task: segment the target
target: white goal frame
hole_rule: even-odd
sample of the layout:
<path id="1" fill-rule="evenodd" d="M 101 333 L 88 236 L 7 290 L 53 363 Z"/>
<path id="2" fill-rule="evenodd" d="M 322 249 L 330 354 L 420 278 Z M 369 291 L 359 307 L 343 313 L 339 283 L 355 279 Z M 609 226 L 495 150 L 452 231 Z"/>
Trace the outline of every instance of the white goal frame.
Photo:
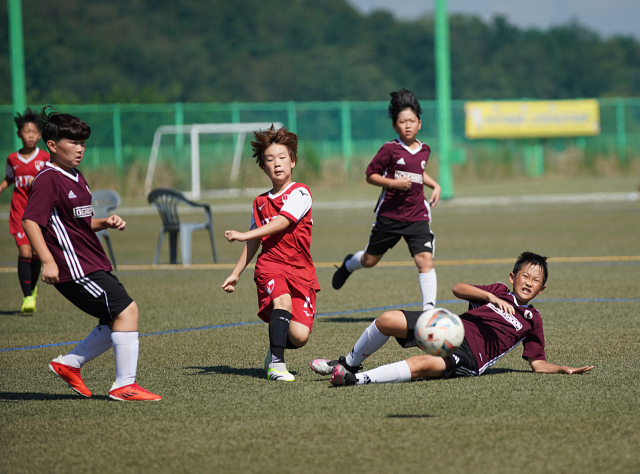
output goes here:
<path id="1" fill-rule="evenodd" d="M 200 134 L 210 134 L 233 133 L 237 134 L 236 145 L 230 177 L 230 184 L 235 187 L 238 179 L 242 154 L 247 133 L 262 130 L 266 130 L 273 125 L 277 129 L 284 125 L 279 122 L 256 122 L 250 123 L 204 124 L 178 125 L 169 125 L 161 126 L 155 131 L 145 182 L 145 195 L 149 195 L 160 148 L 161 135 L 189 134 L 191 141 L 191 191 L 187 193 L 191 199 L 199 199 L 201 194 L 200 179 L 200 155 L 199 138 Z"/>

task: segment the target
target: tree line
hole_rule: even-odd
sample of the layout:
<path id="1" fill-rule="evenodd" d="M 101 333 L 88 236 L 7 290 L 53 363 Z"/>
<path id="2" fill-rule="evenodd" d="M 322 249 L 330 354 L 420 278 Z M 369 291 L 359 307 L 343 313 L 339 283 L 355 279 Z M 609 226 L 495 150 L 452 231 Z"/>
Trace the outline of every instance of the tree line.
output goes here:
<path id="1" fill-rule="evenodd" d="M 422 99 L 435 99 L 435 73 L 433 19 L 427 15 L 411 21 L 399 20 L 383 10 L 363 15 L 344 0 L 236 0 L 180 1 L 170 0 L 23 0 L 24 43 L 28 103 L 101 103 L 216 102 L 372 100 L 387 100 L 388 92 L 403 87 L 411 89 Z M 450 22 L 452 93 L 454 99 L 474 100 L 519 98 L 554 99 L 583 97 L 640 96 L 640 42 L 632 37 L 604 38 L 580 24 L 570 23 L 545 30 L 518 28 L 499 16 L 487 22 L 470 15 L 451 15 Z M 11 104 L 9 41 L 6 27 L 0 32 L 0 78 L 6 86 L 0 89 L 0 103 Z M 6 22 L 8 2 L 2 2 L 0 7 Z"/>

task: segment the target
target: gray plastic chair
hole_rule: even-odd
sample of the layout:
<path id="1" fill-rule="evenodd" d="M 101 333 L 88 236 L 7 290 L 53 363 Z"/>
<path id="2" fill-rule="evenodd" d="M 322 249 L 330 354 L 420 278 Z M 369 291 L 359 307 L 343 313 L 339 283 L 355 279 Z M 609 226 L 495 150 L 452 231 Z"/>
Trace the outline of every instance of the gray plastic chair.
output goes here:
<path id="1" fill-rule="evenodd" d="M 92 205 L 94 212 L 93 218 L 99 219 L 109 217 L 111 211 L 117 208 L 121 203 L 121 197 L 116 191 L 108 189 L 103 189 L 92 192 Z M 103 246 L 107 246 L 113 266 L 117 271 L 117 265 L 109 234 L 108 229 L 104 229 L 95 233 L 103 240 Z"/>
<path id="2" fill-rule="evenodd" d="M 176 264 L 177 243 L 178 235 L 180 235 L 182 264 L 191 264 L 192 242 L 192 234 L 194 230 L 208 229 L 212 250 L 214 263 L 218 263 L 213 233 L 213 223 L 209 204 L 195 202 L 188 199 L 177 190 L 168 188 L 158 188 L 151 191 L 148 197 L 149 203 L 157 208 L 162 222 L 153 264 L 157 265 L 165 233 L 169 233 L 170 255 L 170 264 Z M 181 224 L 177 208 L 180 203 L 193 207 L 203 208 L 205 214 L 206 222 Z"/>

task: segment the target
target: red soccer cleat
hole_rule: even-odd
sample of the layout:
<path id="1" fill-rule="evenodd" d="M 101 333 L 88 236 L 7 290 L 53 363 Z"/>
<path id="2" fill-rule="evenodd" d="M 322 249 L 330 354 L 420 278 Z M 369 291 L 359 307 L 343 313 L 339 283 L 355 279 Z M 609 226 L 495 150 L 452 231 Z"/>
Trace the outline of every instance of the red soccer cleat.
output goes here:
<path id="1" fill-rule="evenodd" d="M 49 367 L 50 371 L 57 375 L 63 380 L 76 392 L 85 397 L 91 397 L 92 393 L 85 385 L 81 376 L 79 368 L 75 368 L 64 364 L 62 361 L 62 354 L 59 357 L 50 362 Z"/>
<path id="2" fill-rule="evenodd" d="M 109 398 L 120 401 L 158 401 L 162 399 L 162 397 L 156 394 L 150 392 L 141 387 L 138 384 L 135 383 L 114 389 L 109 392 Z"/>

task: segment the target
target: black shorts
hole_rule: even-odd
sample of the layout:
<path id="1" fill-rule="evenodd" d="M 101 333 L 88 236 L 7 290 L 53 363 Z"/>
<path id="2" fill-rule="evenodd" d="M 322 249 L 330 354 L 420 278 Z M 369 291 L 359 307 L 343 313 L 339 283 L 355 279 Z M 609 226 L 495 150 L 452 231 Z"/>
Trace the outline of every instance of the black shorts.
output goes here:
<path id="1" fill-rule="evenodd" d="M 435 254 L 435 238 L 430 228 L 430 221 L 404 222 L 382 216 L 378 216 L 373 226 L 365 252 L 371 255 L 382 255 L 395 246 L 399 240 L 403 237 L 407 243 L 412 256 L 419 253 L 427 252 Z"/>
<path id="2" fill-rule="evenodd" d="M 458 350 L 450 356 L 443 359 L 448 360 L 447 367 L 443 378 L 448 378 L 472 376 L 478 376 L 478 370 L 477 362 L 465 338 L 462 344 Z M 400 338 L 395 338 L 402 348 L 416 347 L 417 345 L 414 332 L 417 320 L 423 311 L 402 311 L 407 321 L 408 330 L 406 339 Z"/>
<path id="3" fill-rule="evenodd" d="M 99 319 L 99 324 L 108 324 L 131 304 L 133 300 L 115 275 L 104 271 L 97 271 L 86 276 L 80 280 L 55 284 L 56 289 L 67 299 L 77 307 L 86 313 Z"/>

